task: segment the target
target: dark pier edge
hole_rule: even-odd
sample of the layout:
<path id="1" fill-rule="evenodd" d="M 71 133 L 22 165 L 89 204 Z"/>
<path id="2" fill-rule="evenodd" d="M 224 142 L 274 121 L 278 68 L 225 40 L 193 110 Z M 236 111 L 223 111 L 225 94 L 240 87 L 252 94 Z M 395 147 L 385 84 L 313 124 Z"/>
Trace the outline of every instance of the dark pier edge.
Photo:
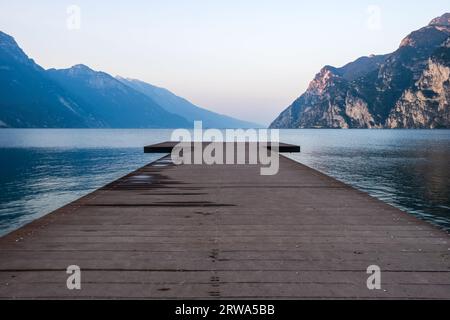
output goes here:
<path id="1" fill-rule="evenodd" d="M 171 141 L 167 141 L 161 143 L 150 145 L 144 147 L 144 153 L 171 153 L 173 149 L 179 142 Z M 283 153 L 299 153 L 301 150 L 300 146 L 284 143 L 279 142 L 278 145 L 278 152 Z M 267 148 L 271 150 L 271 142 L 267 143 Z M 211 143 L 209 142 L 202 142 L 203 145 Z M 191 145 L 195 144 L 191 141 Z M 249 142 L 241 142 L 249 144 Z M 220 141 L 215 143 L 221 143 Z M 223 143 L 228 143 L 227 141 Z"/>

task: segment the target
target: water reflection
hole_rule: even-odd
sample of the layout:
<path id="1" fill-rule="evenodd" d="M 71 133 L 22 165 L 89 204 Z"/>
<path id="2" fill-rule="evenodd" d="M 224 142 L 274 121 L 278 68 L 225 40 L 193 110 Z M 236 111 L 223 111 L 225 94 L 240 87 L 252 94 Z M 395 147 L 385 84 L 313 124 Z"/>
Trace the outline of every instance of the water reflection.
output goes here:
<path id="1" fill-rule="evenodd" d="M 292 155 L 293 158 L 367 192 L 373 196 L 450 230 L 450 131 L 446 130 L 439 131 L 419 130 L 383 130 L 379 131 L 363 130 L 330 130 L 324 133 L 310 130 L 302 130 L 303 132 L 292 132 L 287 135 L 290 142 L 302 141 L 302 153 L 298 155 Z"/>
<path id="2" fill-rule="evenodd" d="M 0 178 L 1 189 L 0 198 L 0 234 L 14 229 L 84 195 L 157 158 L 160 155 L 144 155 L 141 148 L 120 149 L 49 149 L 1 148 L 0 153 L 0 164 L 2 171 Z"/>
<path id="3" fill-rule="evenodd" d="M 12 230 L 47 213 L 160 157 L 143 153 L 142 146 L 170 139 L 171 130 L 19 130 L 1 129 L 0 134 L 0 235 Z M 302 153 L 289 155 L 294 159 L 352 185 L 370 194 L 446 229 L 450 231 L 450 130 L 282 130 L 281 141 L 301 145 Z"/>

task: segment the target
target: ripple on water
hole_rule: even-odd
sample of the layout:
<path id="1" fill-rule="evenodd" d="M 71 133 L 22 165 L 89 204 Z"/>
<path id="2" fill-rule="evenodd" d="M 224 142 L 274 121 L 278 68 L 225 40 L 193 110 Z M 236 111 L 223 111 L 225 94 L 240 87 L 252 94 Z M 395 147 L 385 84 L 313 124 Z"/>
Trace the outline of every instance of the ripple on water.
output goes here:
<path id="1" fill-rule="evenodd" d="M 17 130 L 1 129 L 0 134 L 0 166 L 2 170 L 0 177 L 0 234 L 6 233 L 94 190 L 162 156 L 143 154 L 142 146 L 168 140 L 172 131 L 164 130 Z M 450 130 L 281 130 L 281 141 L 301 145 L 302 153 L 288 155 L 293 159 L 336 178 L 412 214 L 450 230 Z M 151 183 L 151 178 L 137 175 L 136 183 Z M 156 165 L 169 165 L 168 161 L 160 160 Z"/>

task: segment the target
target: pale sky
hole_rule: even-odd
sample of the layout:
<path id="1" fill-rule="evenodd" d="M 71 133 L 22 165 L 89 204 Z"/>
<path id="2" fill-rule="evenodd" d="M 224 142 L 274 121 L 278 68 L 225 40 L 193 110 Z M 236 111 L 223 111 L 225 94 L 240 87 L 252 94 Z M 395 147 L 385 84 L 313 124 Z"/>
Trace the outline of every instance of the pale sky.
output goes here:
<path id="1" fill-rule="evenodd" d="M 405 36 L 412 31 L 426 25 L 433 18 L 450 10 L 449 0 L 426 0 L 368 1 L 362 0 L 334 1 L 306 1 L 222 0 L 186 1 L 176 0 L 140 1 L 136 0 L 120 1 L 66 1 L 42 0 L 38 1 L 0 0 L 0 30 L 13 36 L 26 53 L 45 68 L 65 68 L 81 63 L 114 75 L 135 78 L 166 88 L 200 106 L 249 121 L 268 124 L 302 92 L 323 65 L 340 66 L 363 55 L 393 52 Z M 76 5 L 81 9 L 79 30 L 75 21 L 67 12 L 69 5 Z"/>

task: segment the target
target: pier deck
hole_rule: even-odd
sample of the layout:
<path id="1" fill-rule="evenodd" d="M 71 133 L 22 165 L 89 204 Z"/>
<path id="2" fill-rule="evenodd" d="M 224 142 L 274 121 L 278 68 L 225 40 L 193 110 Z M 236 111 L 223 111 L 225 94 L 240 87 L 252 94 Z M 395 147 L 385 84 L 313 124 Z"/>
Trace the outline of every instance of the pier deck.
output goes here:
<path id="1" fill-rule="evenodd" d="M 279 174 L 272 176 L 260 176 L 259 165 L 176 165 L 166 156 L 42 218 L 35 221 L 0 239 L 0 298 L 251 298 L 286 299 L 309 298 L 420 298 L 428 299 L 450 298 L 450 238 L 446 232 L 301 164 L 281 156 Z M 66 289 L 66 268 L 70 265 L 80 265 L 82 290 Z M 368 265 L 378 265 L 381 269 L 381 290 L 369 290 L 366 285 Z"/>

